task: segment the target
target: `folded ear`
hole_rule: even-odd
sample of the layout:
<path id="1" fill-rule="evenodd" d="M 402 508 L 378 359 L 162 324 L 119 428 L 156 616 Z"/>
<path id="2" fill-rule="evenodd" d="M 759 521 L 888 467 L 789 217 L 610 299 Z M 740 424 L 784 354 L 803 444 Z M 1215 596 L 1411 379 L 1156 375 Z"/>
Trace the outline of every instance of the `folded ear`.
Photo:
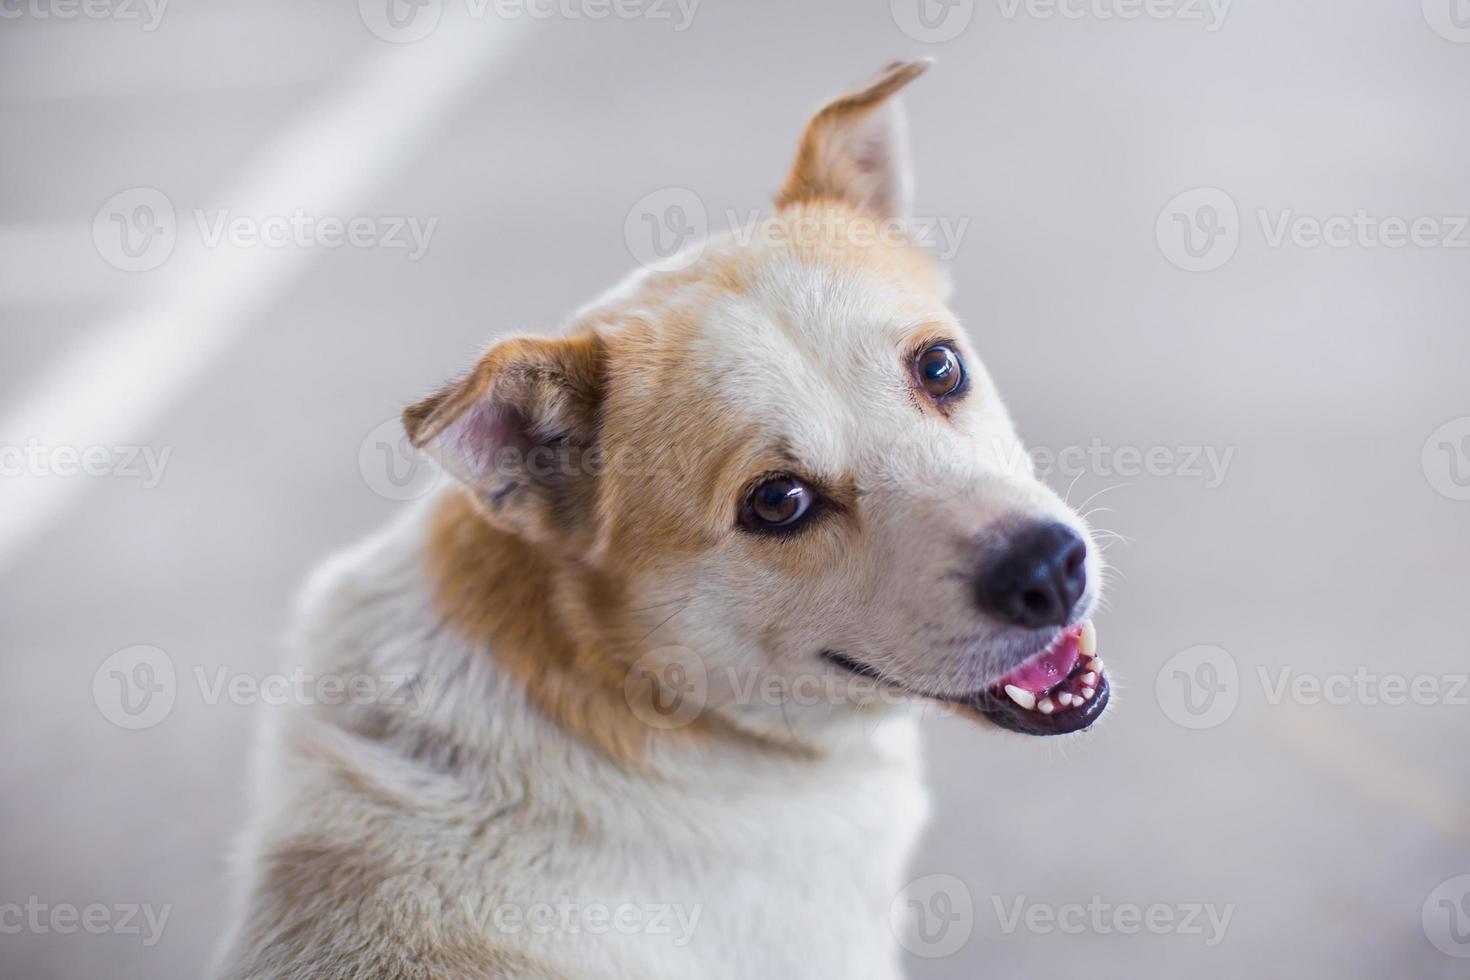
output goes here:
<path id="1" fill-rule="evenodd" d="M 895 93 L 925 71 L 931 63 L 928 59 L 889 65 L 871 85 L 830 102 L 810 120 L 803 135 L 795 162 L 777 200 L 777 208 L 823 200 L 843 201 L 879 218 L 907 218 L 910 213 L 912 189 L 904 114 Z"/>
<path id="2" fill-rule="evenodd" d="M 403 411 L 403 419 L 411 444 L 437 457 L 444 467 L 474 493 L 488 514 L 501 523 L 535 537 L 551 529 L 571 526 L 590 508 L 597 441 L 597 418 L 603 390 L 603 352 L 600 338 L 591 333 L 568 338 L 513 338 L 492 346 L 469 374 Z"/>

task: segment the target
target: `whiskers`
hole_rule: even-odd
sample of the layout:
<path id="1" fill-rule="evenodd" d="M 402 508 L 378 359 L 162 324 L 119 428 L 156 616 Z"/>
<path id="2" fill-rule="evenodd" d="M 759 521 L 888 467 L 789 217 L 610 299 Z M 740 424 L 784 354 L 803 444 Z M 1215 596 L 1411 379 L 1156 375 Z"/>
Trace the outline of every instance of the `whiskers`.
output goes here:
<path id="1" fill-rule="evenodd" d="M 1119 483 L 1102 489 L 1094 493 L 1073 508 L 1081 512 L 1088 504 L 1099 497 L 1114 490 L 1131 486 L 1129 483 Z M 1070 494 L 1077 481 L 1075 478 L 1073 483 L 1068 489 L 1067 493 L 1064 497 L 1064 502 L 1070 503 Z"/>
<path id="2" fill-rule="evenodd" d="M 1091 533 L 1103 543 L 1099 551 L 1105 553 L 1118 544 L 1131 548 L 1133 544 L 1133 539 L 1120 533 L 1106 529 L 1094 528 Z"/>

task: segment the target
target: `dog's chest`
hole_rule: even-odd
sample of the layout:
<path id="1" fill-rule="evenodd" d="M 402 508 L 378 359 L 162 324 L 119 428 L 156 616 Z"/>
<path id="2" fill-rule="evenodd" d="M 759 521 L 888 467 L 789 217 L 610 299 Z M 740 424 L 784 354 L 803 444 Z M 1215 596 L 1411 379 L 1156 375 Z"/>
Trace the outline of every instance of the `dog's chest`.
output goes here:
<path id="1" fill-rule="evenodd" d="M 899 975 L 896 939 L 888 927 L 890 906 L 903 885 L 906 862 L 928 810 L 916 757 L 890 757 L 878 766 L 814 767 L 773 776 L 770 772 L 694 794 L 650 790 L 646 799 L 626 798 L 600 811 L 587 833 L 565 830 L 538 839 L 534 831 L 497 844 L 497 860 L 486 869 L 517 905 L 537 905 L 514 943 L 568 977 L 719 977 L 887 978 Z M 549 920 L 538 936 L 530 918 Z M 526 867 L 509 882 L 507 868 Z"/>

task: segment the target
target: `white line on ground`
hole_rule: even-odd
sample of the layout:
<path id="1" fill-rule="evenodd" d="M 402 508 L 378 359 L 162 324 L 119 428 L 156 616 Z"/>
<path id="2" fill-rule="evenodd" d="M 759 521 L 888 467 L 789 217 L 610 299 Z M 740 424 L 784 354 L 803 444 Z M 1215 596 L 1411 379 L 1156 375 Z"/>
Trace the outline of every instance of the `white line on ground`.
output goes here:
<path id="1" fill-rule="evenodd" d="M 85 337 L 0 414 L 0 447 L 114 447 L 140 444 L 155 421 L 231 348 L 255 316 L 292 284 L 318 250 L 307 247 L 263 248 L 206 247 L 196 236 L 180 235 L 176 252 L 162 268 L 144 274 L 157 283 L 139 308 L 103 321 L 86 331 Z M 394 170 L 423 145 L 430 130 L 449 115 L 459 97 L 503 62 L 530 30 L 525 21 L 485 18 L 460 25 L 447 15 L 433 33 L 417 42 L 393 46 L 370 38 L 376 53 L 356 65 L 333 96 L 301 115 L 266 146 L 216 204 L 234 213 L 264 216 L 304 209 L 307 213 L 348 217 L 358 212 Z M 59 520 L 99 478 L 24 473 L 0 477 L 0 567 L 4 567 Z"/>

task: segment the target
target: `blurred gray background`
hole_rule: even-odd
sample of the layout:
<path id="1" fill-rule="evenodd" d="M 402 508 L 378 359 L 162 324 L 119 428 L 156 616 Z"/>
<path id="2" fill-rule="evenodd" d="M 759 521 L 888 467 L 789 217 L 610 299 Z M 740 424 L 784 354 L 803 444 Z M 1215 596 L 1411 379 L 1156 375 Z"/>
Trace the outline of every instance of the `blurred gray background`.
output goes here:
<path id="1" fill-rule="evenodd" d="M 29 979 L 198 978 L 224 923 L 224 847 L 245 813 L 244 762 L 263 705 L 208 696 L 217 677 L 264 677 L 281 664 L 280 638 L 295 588 L 314 561 L 379 525 L 422 488 L 391 427 L 400 407 L 455 371 L 500 331 L 550 329 L 644 253 L 639 228 L 719 227 L 770 201 L 809 111 L 893 58 L 932 54 L 938 64 L 908 92 L 920 215 L 949 221 L 956 306 L 1055 484 L 1113 533 L 1111 608 L 1099 617 L 1102 651 L 1121 689 L 1101 730 L 1057 745 L 938 719 L 927 730 L 937 814 L 913 868 L 923 929 L 908 942 L 913 977 L 1470 977 L 1470 696 L 1466 612 L 1470 534 L 1470 125 L 1470 6 L 1460 0 L 1217 1 L 1039 0 L 642 1 L 604 18 L 569 0 L 544 18 L 464 0 L 188 2 L 26 0 L 0 8 L 0 690 L 0 976 Z M 354 245 L 302 230 L 271 246 L 240 237 L 293 210 L 314 219 L 367 219 Z M 169 908 L 161 935 L 129 932 L 118 907 Z M 111 687 L 120 677 L 167 695 L 148 704 Z M 91 931 L 51 914 L 99 904 Z M 222 213 L 242 230 L 233 244 L 211 238 Z M 415 251 L 408 221 L 433 230 Z"/>

